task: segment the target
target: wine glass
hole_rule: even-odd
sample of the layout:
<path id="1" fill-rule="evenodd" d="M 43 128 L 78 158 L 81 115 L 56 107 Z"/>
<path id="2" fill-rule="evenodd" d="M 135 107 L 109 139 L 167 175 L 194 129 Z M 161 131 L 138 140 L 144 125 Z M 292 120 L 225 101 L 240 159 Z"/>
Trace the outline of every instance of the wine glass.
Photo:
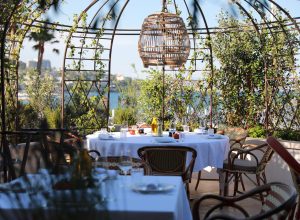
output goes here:
<path id="1" fill-rule="evenodd" d="M 130 155 L 130 151 L 128 149 L 127 151 L 123 151 L 121 154 L 120 158 L 119 159 L 118 167 L 120 168 L 122 172 L 125 176 L 129 173 L 132 168 L 132 159 Z"/>
<path id="2" fill-rule="evenodd" d="M 169 136 L 172 137 L 173 137 L 173 135 L 176 131 L 176 124 L 175 120 L 173 120 L 170 122 L 169 129 Z"/>
<path id="3" fill-rule="evenodd" d="M 109 117 L 108 122 L 108 127 L 110 131 L 110 135 L 112 135 L 112 128 L 114 128 L 114 124 L 113 119 L 112 117 Z"/>

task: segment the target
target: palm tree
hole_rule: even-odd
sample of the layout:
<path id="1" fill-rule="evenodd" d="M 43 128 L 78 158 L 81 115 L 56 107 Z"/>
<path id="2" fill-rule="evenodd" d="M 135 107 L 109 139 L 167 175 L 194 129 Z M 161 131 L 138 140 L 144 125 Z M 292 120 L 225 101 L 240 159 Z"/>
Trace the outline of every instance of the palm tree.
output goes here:
<path id="1" fill-rule="evenodd" d="M 37 32 L 31 32 L 28 38 L 29 38 L 30 42 L 32 40 L 38 43 L 33 46 L 33 49 L 38 51 L 38 55 L 37 68 L 39 74 L 41 75 L 42 64 L 43 58 L 44 53 L 45 43 L 50 42 L 48 43 L 52 44 L 60 42 L 58 40 L 54 40 L 55 38 L 55 34 L 54 36 L 53 30 L 51 30 L 47 27 L 47 23 L 46 22 L 42 28 L 41 26 Z M 54 53 L 59 54 L 59 50 L 55 48 L 53 50 Z"/>

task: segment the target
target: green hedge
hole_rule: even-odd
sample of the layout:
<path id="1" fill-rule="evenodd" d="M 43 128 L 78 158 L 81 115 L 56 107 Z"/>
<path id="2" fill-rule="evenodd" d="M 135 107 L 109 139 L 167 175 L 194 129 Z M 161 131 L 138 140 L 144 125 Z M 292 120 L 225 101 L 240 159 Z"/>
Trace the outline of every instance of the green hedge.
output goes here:
<path id="1" fill-rule="evenodd" d="M 300 131 L 288 130 L 281 130 L 277 131 L 274 131 L 273 136 L 277 138 L 280 138 L 284 140 L 287 140 L 300 141 Z"/>

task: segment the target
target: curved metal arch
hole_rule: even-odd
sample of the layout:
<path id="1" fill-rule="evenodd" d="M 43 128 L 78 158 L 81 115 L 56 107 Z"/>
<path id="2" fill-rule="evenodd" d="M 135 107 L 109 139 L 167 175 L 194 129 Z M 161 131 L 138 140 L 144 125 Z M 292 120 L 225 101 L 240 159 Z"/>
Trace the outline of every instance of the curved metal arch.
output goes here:
<path id="1" fill-rule="evenodd" d="M 293 17 L 283 8 L 273 0 L 266 0 L 272 3 L 274 5 L 288 17 L 294 24 L 299 33 L 300 33 L 300 29 L 297 23 Z"/>
<path id="2" fill-rule="evenodd" d="M 120 13 L 115 23 L 115 24 L 112 37 L 110 48 L 109 57 L 109 65 L 108 69 L 109 73 L 108 84 L 109 88 L 108 86 L 108 106 L 110 106 L 110 85 L 111 77 L 110 79 L 111 73 L 111 65 L 112 51 L 115 35 L 117 26 L 118 26 L 120 19 L 124 11 L 130 0 L 126 0 L 126 1 L 120 12 Z"/>
<path id="3" fill-rule="evenodd" d="M 209 42 L 211 42 L 211 35 L 206 19 L 202 9 L 198 2 L 198 0 L 195 0 L 196 4 L 197 7 L 200 12 L 205 25 L 206 30 L 208 37 Z M 211 91 L 210 98 L 210 114 L 209 112 L 210 118 L 210 128 L 212 128 L 213 122 L 213 82 L 211 79 L 210 86 Z M 213 57 L 213 52 L 211 43 L 209 43 L 210 59 L 210 63 L 211 75 L 212 79 L 214 78 L 214 74 Z"/>
<path id="4" fill-rule="evenodd" d="M 246 15 L 251 21 L 258 35 L 262 34 L 260 32 L 260 30 L 257 24 L 254 19 L 248 11 L 237 1 L 235 1 L 235 3 Z"/>
<path id="5" fill-rule="evenodd" d="M 63 81 L 64 79 L 64 75 L 66 64 L 67 50 L 68 52 L 70 42 L 75 31 L 74 32 L 70 32 L 68 37 L 66 41 L 66 47 L 64 53 L 63 70 Z M 99 3 L 99 0 L 95 0 L 83 10 L 79 16 L 77 20 L 76 27 L 74 28 L 78 29 L 78 25 L 85 13 L 86 14 L 98 1 Z M 87 31 L 85 31 L 84 39 L 86 37 L 87 33 Z M 82 42 L 82 48 L 83 46 L 84 42 L 83 44 Z M 102 8 L 106 3 L 101 7 Z M 92 23 L 90 23 L 89 28 L 91 24 Z M 107 2 L 110 0 L 105 1 Z M 64 91 L 63 89 L 62 91 Z"/>
<path id="6" fill-rule="evenodd" d="M 115 28 L 114 26 L 112 37 L 109 51 L 110 51 L 109 55 L 109 59 L 108 70 L 109 75 L 108 86 L 110 90 L 110 80 L 111 70 L 110 72 L 111 66 L 111 51 L 112 47 L 111 44 L 113 43 L 113 39 L 115 34 L 116 27 L 117 28 L 115 24 Z M 116 0 L 108 12 L 105 19 L 104 20 L 103 25 L 102 23 L 102 27 L 103 29 L 106 23 L 107 19 L 107 17 L 108 17 L 119 2 L 121 0 Z M 100 39 L 98 37 L 96 45 L 100 45 L 99 44 Z M 122 13 L 125 8 L 128 2 L 127 2 L 125 6 L 123 6 L 122 11 Z M 95 56 L 97 52 L 97 50 L 101 49 L 99 48 L 97 48 L 95 52 Z M 108 99 L 108 107 L 109 105 L 109 97 Z M 118 23 L 120 18 L 118 16 Z M 95 66 L 96 68 L 96 63 L 94 64 Z M 110 93 L 109 91 L 108 95 Z"/>
<path id="7" fill-rule="evenodd" d="M 79 58 L 78 57 L 79 62 L 82 60 L 92 60 L 94 63 L 94 67 L 92 71 L 97 71 L 97 62 L 96 58 L 97 50 L 101 49 L 100 46 L 99 41 L 102 39 L 110 40 L 110 45 L 112 44 L 115 33 L 115 31 L 111 34 L 112 38 L 103 38 L 101 34 L 100 35 L 96 34 L 94 38 L 96 41 L 94 51 L 94 60 L 92 57 L 91 59 L 83 58 L 83 54 L 82 52 L 84 48 L 85 42 L 85 38 L 87 38 L 87 34 L 89 30 L 93 29 L 92 24 L 95 19 L 99 17 L 98 15 L 101 13 L 101 9 L 103 9 L 105 5 L 109 3 L 109 0 L 106 0 L 100 7 L 94 15 L 88 26 L 83 34 L 85 35 L 81 37 L 81 46 L 77 47 L 81 50 Z M 62 81 L 65 82 L 66 61 L 67 53 L 70 44 L 73 37 L 73 33 L 70 33 L 67 41 L 68 43 L 65 49 L 64 71 L 63 72 Z M 100 31 L 103 29 L 105 24 L 107 21 L 109 16 L 114 8 L 120 0 L 116 0 L 111 6 L 105 16 L 104 20 L 103 20 L 101 29 L 96 29 Z M 106 88 L 110 89 L 110 67 L 111 57 L 105 60 L 109 62 L 106 68 L 108 68 L 106 72 L 108 73 L 108 80 L 100 80 L 107 83 Z M 93 80 L 89 90 L 86 93 L 87 108 L 91 108 L 89 101 L 87 96 L 91 90 L 91 88 L 95 85 L 100 95 L 100 91 L 96 85 L 97 81 Z M 62 125 L 64 125 L 64 113 L 65 103 L 64 99 L 65 95 L 63 95 L 61 107 L 62 109 L 61 113 L 61 117 Z M 91 6 L 90 4 L 77 20 L 77 24 L 81 19 L 83 13 L 87 13 L 98 1 L 94 1 Z M 109 99 L 110 91 L 108 91 L 107 96 L 108 96 L 106 108 L 107 116 L 109 115 Z M 101 125 L 98 122 L 96 115 L 94 115 L 95 121 L 98 123 L 99 129 Z M 64 86 L 66 85 L 63 82 L 62 87 L 63 94 L 65 91 Z M 111 54 L 111 47 L 105 50 L 108 50 Z M 81 65 L 79 71 L 85 71 L 85 69 L 81 69 Z M 68 92 L 71 98 L 70 90 Z M 107 31 L 111 31 L 108 28 Z M 103 60 L 105 59 L 100 59 Z M 105 106 L 104 102 L 103 103 Z"/>
<path id="8" fill-rule="evenodd" d="M 254 7 L 251 2 L 247 0 L 243 0 L 250 5 L 252 7 L 253 7 L 253 8 L 260 16 L 264 21 L 264 22 L 267 26 L 269 31 L 270 31 L 270 35 L 271 34 L 273 38 L 275 37 L 273 32 L 269 24 L 269 22 L 267 22 L 267 21 L 261 12 L 255 7 Z"/>
<path id="9" fill-rule="evenodd" d="M 5 102 L 5 81 L 4 83 L 5 77 L 5 49 L 7 32 L 9 28 L 12 17 L 21 1 L 21 0 L 15 4 L 13 8 L 8 17 L 7 21 L 5 21 L 3 30 L 3 34 L 1 37 L 1 49 L 0 53 L 1 63 L 0 67 L 1 69 L 1 121 L 2 121 L 1 125 L 1 129 L 2 131 L 6 131 L 6 127 L 5 112 L 6 109 L 4 108 L 6 107 Z"/>
<path id="10" fill-rule="evenodd" d="M 31 24 L 24 29 L 18 28 L 23 31 L 17 36 L 21 38 L 17 40 L 14 38 L 6 40 L 7 31 L 11 30 L 10 29 L 12 24 L 20 25 L 18 22 L 20 14 L 19 10 L 22 6 L 34 10 L 35 5 L 37 7 L 38 0 L 31 1 L 25 2 L 21 0 L 16 2 L 16 3 L 7 21 L 6 20 L 7 27 L 4 33 L 2 41 L 3 41 L 3 51 L 1 51 L 1 73 L 3 72 L 3 75 L 1 74 L 1 79 L 3 79 L 2 87 L 1 89 L 3 93 L 1 103 L 3 109 L 1 119 L 4 120 L 2 124 L 4 126 L 1 128 L 7 130 L 6 118 L 5 114 L 6 102 L 5 92 L 7 91 L 5 88 L 5 84 L 4 80 L 6 77 L 4 71 L 8 76 L 8 82 L 10 82 L 10 74 L 14 74 L 15 76 L 14 80 L 15 82 L 16 91 L 14 91 L 14 94 L 10 94 L 11 99 L 16 98 L 14 105 L 15 105 L 15 126 L 14 130 L 16 130 L 18 126 L 18 116 L 17 112 L 19 108 L 18 103 L 18 93 L 17 89 L 18 81 L 18 63 L 20 50 L 23 43 L 25 37 L 32 24 L 40 17 L 42 13 L 46 11 L 52 4 L 48 5 L 43 9 L 39 8 L 40 13 L 33 13 L 35 14 L 28 13 L 26 20 L 30 20 Z M 17 58 L 13 69 L 11 67 L 6 70 L 4 65 L 5 61 L 5 55 L 9 60 L 13 56 Z M 6 53 L 4 51 L 8 44 L 9 48 Z M 19 48 L 16 52 L 12 50 L 17 47 Z M 14 37 L 16 36 L 11 36 Z"/>
<path id="11" fill-rule="evenodd" d="M 280 22 L 279 20 L 275 14 L 266 6 L 261 2 L 258 0 L 255 1 L 258 2 L 259 2 L 275 19 L 281 28 L 281 29 L 285 35 L 285 36 L 289 36 L 288 35 L 286 30 L 282 24 L 281 20 Z M 289 38 L 287 38 L 289 46 L 290 46 L 292 56 L 294 56 L 294 52 L 292 48 L 294 47 L 291 46 L 291 42 Z M 266 22 L 265 22 L 266 24 L 268 23 Z M 263 17 L 262 18 L 265 20 Z M 269 29 L 271 30 L 270 27 Z M 245 1 L 247 0 L 243 0 Z M 293 62 L 294 64 L 294 61 Z"/>
<path id="12" fill-rule="evenodd" d="M 109 1 L 110 0 L 106 0 L 98 10 L 93 17 L 90 22 L 88 26 L 89 30 L 90 29 L 93 23 L 97 17 L 97 15 L 101 10 Z M 83 49 L 87 35 L 88 34 L 87 31 L 86 31 L 83 37 L 83 39 L 81 47 L 80 55 L 80 59 L 82 59 L 83 51 Z M 98 0 L 94 0 L 94 2 L 89 5 L 84 11 L 81 15 L 79 19 L 81 19 L 81 18 L 83 15 L 85 13 L 97 3 L 100 1 Z"/>
<path id="13" fill-rule="evenodd" d="M 39 10 L 39 12 L 37 13 L 29 13 L 29 11 L 25 20 L 29 21 L 31 22 L 27 25 L 21 24 L 23 23 L 18 23 L 18 18 L 19 14 L 13 16 L 12 18 L 16 19 L 16 25 L 20 25 L 22 26 L 17 28 L 22 31 L 21 32 L 17 37 L 18 40 L 15 38 L 8 40 L 13 42 L 10 45 L 10 49 L 7 55 L 10 59 L 13 55 L 13 57 L 16 57 L 15 64 L 14 68 L 10 68 L 6 71 L 9 77 L 10 78 L 12 73 L 17 78 L 13 79 L 9 79 L 9 82 L 14 80 L 15 82 L 16 91 L 12 91 L 15 93 L 13 94 L 10 94 L 10 98 L 13 99 L 15 98 L 15 116 L 14 120 L 15 120 L 14 130 L 18 130 L 20 128 L 19 125 L 19 117 L 18 110 L 19 112 L 18 91 L 19 78 L 18 74 L 19 58 L 21 47 L 28 32 L 36 21 L 40 18 L 43 13 L 50 8 L 51 5 L 47 5 L 44 9 L 37 8 L 38 6 L 37 7 L 38 0 L 35 0 L 31 2 L 26 2 L 30 5 L 26 6 L 27 7 L 32 10 L 30 11 Z M 16 11 L 17 14 L 19 9 L 18 7 Z M 16 48 L 18 49 L 14 51 L 15 47 Z M 20 7 L 21 2 L 18 6 L 19 7 Z M 8 118 L 7 118 L 7 120 L 12 120 Z M 14 94 L 16 97 L 13 97 Z"/>
<path id="14" fill-rule="evenodd" d="M 194 30 L 192 30 L 193 42 L 193 48 L 194 52 L 196 48 L 196 42 L 195 35 L 196 35 Z M 186 2 L 186 0 L 183 0 L 185 6 L 188 14 L 190 18 L 191 16 L 192 18 L 192 15 L 188 6 Z M 196 61 L 194 66 L 195 72 L 196 70 Z M 174 1 L 175 6 L 176 4 L 175 0 Z M 176 7 L 176 12 L 177 10 L 177 5 Z M 192 28 L 193 29 L 194 29 L 193 25 Z"/>
<path id="15" fill-rule="evenodd" d="M 1 37 L 1 46 L 0 55 L 1 61 L 0 65 L 1 75 L 1 122 L 2 120 L 1 127 L 1 152 L 3 151 L 6 156 L 6 157 L 2 158 L 4 159 L 4 164 L 8 165 L 3 167 L 4 175 L 4 181 L 7 181 L 7 172 L 10 171 L 10 175 L 14 178 L 16 177 L 15 171 L 12 162 L 12 160 L 8 145 L 6 143 L 6 133 L 5 135 L 6 127 L 6 123 L 5 112 L 6 110 L 5 93 L 5 50 L 6 36 L 12 17 L 18 6 L 20 2 L 17 2 L 12 8 L 12 9 L 7 17 L 7 19 L 4 24 L 3 30 L 3 34 Z"/>
<path id="16" fill-rule="evenodd" d="M 8 148 L 10 146 L 6 142 L 6 137 L 8 132 L 7 128 L 6 119 L 6 88 L 6 81 L 9 82 L 12 80 L 5 76 L 5 71 L 9 74 L 11 74 L 11 69 L 5 70 L 5 66 L 6 59 L 10 59 L 12 52 L 13 47 L 15 46 L 14 41 L 6 38 L 13 22 L 18 22 L 18 19 L 14 20 L 19 7 L 22 6 L 23 2 L 22 0 L 17 0 L 8 15 L 6 20 L 4 24 L 3 33 L 1 37 L 1 49 L 0 53 L 1 57 L 1 62 L 0 66 L 1 70 L 1 121 L 2 119 L 1 128 L 1 151 L 5 154 L 4 161 L 5 166 L 3 167 L 4 175 L 4 181 L 6 181 L 10 178 L 14 179 L 16 176 L 15 170 L 13 166 L 10 152 Z M 20 50 L 20 46 L 17 53 L 13 55 L 17 58 L 14 71 L 14 74 L 16 74 L 15 84 L 16 86 L 16 90 L 18 90 L 18 63 Z M 32 18 L 32 22 L 30 26 L 25 30 L 21 36 L 21 39 L 17 43 L 22 46 L 25 35 L 32 24 L 41 14 L 35 14 L 36 16 Z M 11 40 L 12 42 L 6 58 L 5 49 L 7 45 Z M 29 7 L 32 7 L 37 1 L 33 1 Z M 16 91 L 16 99 L 18 100 L 18 91 Z M 18 111 L 18 101 L 15 110 Z M 45 8 L 43 12 L 47 9 Z M 15 126 L 15 131 L 17 128 Z"/>
<path id="17" fill-rule="evenodd" d="M 295 56 L 294 49 L 291 42 L 286 29 L 285 28 L 282 23 L 275 14 L 271 11 L 269 7 L 259 0 L 255 0 L 254 4 L 257 2 L 266 10 L 270 13 L 280 27 L 282 31 L 287 38 L 288 44 L 289 44 L 290 52 L 293 57 Z M 265 100 L 266 106 L 265 105 L 266 111 L 266 126 L 269 126 L 269 109 L 271 104 L 269 99 L 268 92 L 269 82 L 268 84 L 269 79 L 267 75 L 265 75 L 265 87 L 266 95 L 265 93 L 266 98 L 266 102 Z M 293 18 L 281 7 L 279 7 L 279 10 L 285 14 L 286 14 L 289 19 L 292 19 L 292 22 L 295 26 L 296 30 L 300 33 L 300 31 L 294 18 Z M 257 9 L 255 6 L 256 5 L 251 6 L 260 14 L 262 19 L 264 19 L 265 24 L 267 25 L 270 32 L 272 32 L 272 28 L 268 26 L 270 25 L 269 24 Z M 291 104 L 292 111 L 295 112 L 296 112 L 293 106 Z M 293 65 L 295 65 L 295 61 L 293 58 L 292 61 Z M 276 124 L 278 124 L 280 119 L 278 117 Z M 280 114 L 282 114 L 283 108 L 280 110 Z M 249 3 L 247 4 L 251 5 L 253 4 Z M 272 33 L 272 35 L 274 39 L 274 35 Z M 245 0 L 243 0 L 247 2 L 249 1 Z"/>
<path id="18" fill-rule="evenodd" d="M 70 43 L 74 33 L 72 32 L 71 32 L 68 37 L 66 46 L 64 54 L 63 68 L 62 75 L 62 88 L 61 115 L 61 123 L 63 127 L 64 125 L 64 118 L 65 98 L 64 100 L 65 94 L 65 79 L 66 63 L 67 51 L 68 53 L 69 45 Z M 97 11 L 96 13 L 89 24 L 89 25 L 84 32 L 83 40 L 80 48 L 81 48 L 81 54 L 80 52 L 79 62 L 80 60 L 81 62 L 83 53 L 82 53 L 84 45 L 85 45 L 85 40 L 89 31 L 87 30 L 91 29 L 92 23 L 97 17 L 97 16 L 101 10 L 109 1 L 110 0 L 106 0 Z M 80 15 L 77 20 L 76 30 L 77 29 L 81 27 L 78 27 L 78 24 L 86 12 L 87 13 L 97 2 L 98 4 L 99 0 L 94 0 Z M 96 68 L 94 63 L 94 65 L 94 71 Z M 81 71 L 81 65 L 79 71 Z M 97 48 L 93 48 L 96 49 L 97 51 Z M 106 18 L 108 16 L 107 14 Z M 98 39 L 97 42 L 99 41 Z"/>
<path id="19" fill-rule="evenodd" d="M 249 13 L 247 14 L 248 11 L 245 8 L 245 11 L 244 11 L 248 18 L 251 19 L 253 25 L 255 29 L 258 34 L 260 33 L 260 28 L 258 23 L 254 21 L 253 17 L 251 17 L 251 15 Z M 112 54 L 113 45 L 112 47 L 112 44 L 109 50 L 109 54 Z M 113 37 L 116 32 L 117 27 L 115 25 L 114 31 L 112 35 L 113 35 Z M 255 7 L 251 7 L 259 13 L 260 17 L 261 17 L 263 18 L 261 19 L 264 19 L 259 12 L 258 12 Z M 206 28 L 207 28 L 209 33 L 210 33 L 210 29 L 206 23 Z M 269 28 L 268 28 L 271 34 L 274 36 L 272 30 Z M 174 1 L 174 5 L 176 9 L 176 4 L 175 0 L 172 1 Z M 240 8 L 243 7 L 240 3 L 240 5 L 237 4 Z M 211 56 L 213 55 L 213 51 L 210 51 Z M 110 56 L 109 62 L 111 63 L 111 58 Z M 201 16 L 205 18 L 204 14 Z M 267 25 L 268 27 L 268 22 L 265 22 Z M 212 61 L 210 66 L 214 63 Z M 99 41 L 100 39 L 101 38 L 96 39 Z M 198 6 L 200 6 L 199 3 Z M 244 10 L 242 9 L 241 9 L 242 11 Z M 202 12 L 203 14 L 203 11 Z M 95 67 L 94 68 L 95 70 Z M 109 81 L 110 83 L 110 80 Z"/>

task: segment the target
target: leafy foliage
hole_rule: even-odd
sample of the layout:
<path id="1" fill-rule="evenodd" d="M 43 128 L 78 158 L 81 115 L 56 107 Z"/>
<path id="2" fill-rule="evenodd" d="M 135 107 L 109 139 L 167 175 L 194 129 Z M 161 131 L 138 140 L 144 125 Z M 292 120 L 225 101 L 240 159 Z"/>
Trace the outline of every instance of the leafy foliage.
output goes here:
<path id="1" fill-rule="evenodd" d="M 266 82 L 264 78 L 276 78 L 276 81 L 281 78 L 285 78 L 291 70 L 293 66 L 293 53 L 291 53 L 291 48 L 296 47 L 296 41 L 293 41 L 294 37 L 292 33 L 286 36 L 282 33 L 275 34 L 277 36 L 272 36 L 265 30 L 259 34 L 253 29 L 249 20 L 240 21 L 226 14 L 220 14 L 219 27 L 224 30 L 230 27 L 232 31 L 219 32 L 213 37 L 212 44 L 214 55 L 219 64 L 216 69 L 214 84 L 218 89 L 220 93 L 220 103 L 222 114 L 224 117 L 224 122 L 231 126 L 241 126 L 250 127 L 260 123 L 264 112 L 266 99 L 266 84 L 270 89 L 270 94 L 274 94 L 275 81 Z M 279 80 L 283 83 L 289 83 L 285 80 Z M 284 105 L 282 101 L 280 106 Z"/>
<path id="2" fill-rule="evenodd" d="M 98 96 L 87 96 L 87 91 L 89 91 L 89 82 L 79 80 L 71 89 L 70 93 L 73 98 L 65 102 L 71 102 L 66 105 L 65 114 L 65 120 L 67 128 L 72 127 L 76 127 L 81 134 L 85 134 L 98 128 L 99 129 L 106 124 L 106 114 L 105 110 L 104 105 L 101 101 L 102 97 Z"/>
<path id="3" fill-rule="evenodd" d="M 55 100 L 55 87 L 54 78 L 46 73 L 44 76 L 39 75 L 37 71 L 33 70 L 29 70 L 27 73 L 25 81 L 26 89 L 26 91 L 29 97 L 29 102 L 33 109 L 38 115 L 40 119 L 44 118 L 46 108 L 55 108 L 57 100 Z"/>
<path id="4" fill-rule="evenodd" d="M 267 135 L 266 131 L 263 126 L 259 125 L 248 129 L 248 135 L 253 138 L 262 138 L 266 137 L 266 133 Z"/>
<path id="5" fill-rule="evenodd" d="M 199 113 L 203 107 L 203 103 L 196 101 L 200 95 L 197 91 L 198 87 L 189 80 L 189 75 L 185 75 L 183 71 L 173 75 L 174 76 L 166 74 L 164 76 L 162 71 L 154 69 L 150 69 L 150 70 L 146 72 L 150 75 L 147 78 L 141 82 L 141 88 L 138 105 L 144 120 L 150 123 L 153 117 L 160 117 L 162 114 L 162 106 L 164 105 L 165 111 L 165 116 L 164 121 L 168 123 L 169 120 L 176 120 L 180 125 L 181 119 L 186 118 L 190 125 L 197 124 L 198 127 L 199 117 Z M 164 103 L 163 102 L 163 95 L 164 97 Z"/>

